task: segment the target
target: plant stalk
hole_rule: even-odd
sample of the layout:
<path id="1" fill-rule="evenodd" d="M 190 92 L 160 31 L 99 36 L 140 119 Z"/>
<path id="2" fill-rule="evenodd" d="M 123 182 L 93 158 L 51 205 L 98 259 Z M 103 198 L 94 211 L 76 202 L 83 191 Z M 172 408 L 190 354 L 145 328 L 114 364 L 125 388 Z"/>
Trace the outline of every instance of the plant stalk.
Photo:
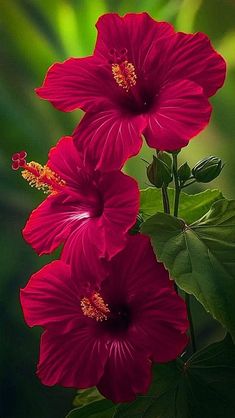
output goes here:
<path id="1" fill-rule="evenodd" d="M 173 172 L 175 187 L 174 207 L 174 216 L 177 217 L 178 215 L 179 202 L 181 189 L 178 176 L 178 158 L 177 153 L 173 153 Z"/>
<path id="2" fill-rule="evenodd" d="M 188 317 L 190 326 L 190 331 L 193 354 L 194 353 L 196 352 L 196 344 L 194 328 L 190 306 L 190 295 L 187 293 L 185 293 L 185 299 L 187 310 Z"/>
<path id="3" fill-rule="evenodd" d="M 183 188 L 187 187 L 196 182 L 196 180 L 192 180 L 192 181 L 188 183 L 183 185 L 183 186 L 180 187 Z"/>
<path id="4" fill-rule="evenodd" d="M 179 202 L 181 189 L 179 180 L 178 175 L 178 153 L 174 153 L 172 154 L 173 160 L 173 174 L 175 187 L 174 206 L 174 216 L 176 217 L 178 216 Z M 175 281 L 174 283 L 174 287 L 177 294 L 178 294 L 178 287 Z"/>
<path id="5" fill-rule="evenodd" d="M 170 214 L 170 207 L 168 194 L 166 185 L 165 187 L 164 185 L 161 190 L 162 190 L 162 196 L 164 212 Z"/>
<path id="6" fill-rule="evenodd" d="M 181 190 L 181 186 L 179 181 L 178 172 L 178 158 L 177 153 L 173 153 L 173 172 L 175 187 L 174 208 L 174 216 L 176 217 L 178 216 L 179 204 Z M 190 326 L 190 331 L 192 346 L 193 353 L 197 352 L 196 351 L 196 344 L 195 337 L 194 328 L 191 311 L 190 306 L 190 295 L 186 293 L 185 294 L 185 299 L 187 311 L 188 318 Z M 176 282 L 175 284 L 175 289 L 178 294 Z M 193 180 L 192 183 L 194 182 Z"/>

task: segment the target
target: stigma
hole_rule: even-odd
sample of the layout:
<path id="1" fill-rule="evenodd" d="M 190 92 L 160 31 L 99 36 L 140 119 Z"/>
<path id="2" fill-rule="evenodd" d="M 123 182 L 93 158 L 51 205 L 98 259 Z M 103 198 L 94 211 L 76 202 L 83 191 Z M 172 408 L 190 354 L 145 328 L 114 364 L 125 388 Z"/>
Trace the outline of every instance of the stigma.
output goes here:
<path id="1" fill-rule="evenodd" d="M 110 61 L 112 65 L 112 72 L 114 79 L 118 85 L 128 92 L 132 86 L 133 87 L 136 83 L 137 77 L 134 65 L 130 62 L 128 62 L 127 55 L 128 50 L 124 49 L 117 51 L 116 49 L 112 49 L 109 51 Z"/>
<path id="2" fill-rule="evenodd" d="M 50 169 L 47 165 L 43 165 L 43 166 L 39 163 L 32 161 L 28 163 L 26 161 L 27 154 L 25 151 L 21 151 L 21 152 L 13 154 L 12 159 L 12 169 L 17 171 L 20 167 L 23 169 L 21 173 L 23 178 L 28 181 L 31 187 L 35 187 L 39 190 L 43 190 L 44 193 L 55 193 L 61 190 L 62 187 L 65 186 L 65 181 L 61 179 L 59 175 Z"/>
<path id="3" fill-rule="evenodd" d="M 96 292 L 94 293 L 88 297 L 84 297 L 81 301 L 81 308 L 83 312 L 84 315 L 101 322 L 108 319 L 108 315 L 110 312 L 110 310 L 108 306 L 104 301 L 100 294 Z"/>

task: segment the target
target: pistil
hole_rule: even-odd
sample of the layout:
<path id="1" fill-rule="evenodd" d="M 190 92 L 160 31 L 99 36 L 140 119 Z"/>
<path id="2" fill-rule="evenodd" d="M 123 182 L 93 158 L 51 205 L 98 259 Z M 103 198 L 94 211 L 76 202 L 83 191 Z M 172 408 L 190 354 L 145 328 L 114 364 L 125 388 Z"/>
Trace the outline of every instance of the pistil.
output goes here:
<path id="1" fill-rule="evenodd" d="M 109 61 L 111 64 L 112 72 L 114 79 L 119 86 L 128 92 L 136 83 L 137 77 L 135 69 L 133 63 L 129 62 L 127 58 L 127 54 L 128 52 L 126 48 L 119 50 L 117 50 L 114 48 L 109 51 L 109 57 L 110 57 Z"/>
<path id="2" fill-rule="evenodd" d="M 81 308 L 83 312 L 84 315 L 96 320 L 97 322 L 100 321 L 106 320 L 108 319 L 108 315 L 110 312 L 110 310 L 108 306 L 104 301 L 100 294 L 97 292 L 94 293 L 88 297 L 84 297 L 81 301 Z"/>
<path id="3" fill-rule="evenodd" d="M 65 181 L 61 179 L 59 175 L 50 169 L 47 165 L 43 165 L 43 166 L 39 163 L 32 161 L 28 163 L 26 161 L 26 156 L 27 156 L 26 152 L 22 151 L 22 152 L 14 154 L 12 157 L 12 169 L 15 170 L 22 168 L 23 170 L 21 173 L 23 178 L 28 181 L 31 187 L 35 187 L 40 190 L 42 190 L 46 193 L 55 193 L 61 190 L 65 185 Z"/>
<path id="4" fill-rule="evenodd" d="M 133 64 L 126 60 L 120 63 L 113 63 L 112 66 L 112 73 L 115 80 L 118 85 L 128 92 L 132 86 L 133 87 L 136 84 L 137 76 L 135 72 L 135 68 Z"/>

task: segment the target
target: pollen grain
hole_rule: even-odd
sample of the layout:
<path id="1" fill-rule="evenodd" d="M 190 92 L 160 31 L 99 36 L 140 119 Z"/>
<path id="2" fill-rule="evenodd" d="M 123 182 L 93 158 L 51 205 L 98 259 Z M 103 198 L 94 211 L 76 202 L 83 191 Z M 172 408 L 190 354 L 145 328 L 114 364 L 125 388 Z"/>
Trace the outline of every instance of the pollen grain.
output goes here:
<path id="1" fill-rule="evenodd" d="M 36 162 L 32 161 L 24 165 L 22 173 L 22 177 L 28 181 L 31 187 L 35 187 L 40 190 L 42 190 L 46 193 L 54 193 L 58 191 L 65 185 L 65 181 L 63 180 L 54 172 L 46 165 L 42 166 L 42 165 Z"/>
<path id="2" fill-rule="evenodd" d="M 134 65 L 126 60 L 121 63 L 113 63 L 112 66 L 112 73 L 115 80 L 118 85 L 128 92 L 132 86 L 133 87 L 136 83 L 137 77 Z"/>
<path id="3" fill-rule="evenodd" d="M 100 321 L 107 320 L 110 310 L 108 306 L 104 301 L 100 294 L 97 291 L 90 296 L 88 297 L 84 297 L 81 301 L 81 308 L 83 312 L 84 315 L 96 320 L 96 321 Z"/>

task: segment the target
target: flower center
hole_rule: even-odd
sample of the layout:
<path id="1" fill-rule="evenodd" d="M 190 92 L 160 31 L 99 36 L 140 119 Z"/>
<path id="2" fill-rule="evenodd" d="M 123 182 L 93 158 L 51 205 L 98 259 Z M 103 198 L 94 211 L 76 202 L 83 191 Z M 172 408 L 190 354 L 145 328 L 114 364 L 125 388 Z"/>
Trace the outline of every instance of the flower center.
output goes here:
<path id="1" fill-rule="evenodd" d="M 54 172 L 46 165 L 42 166 L 42 165 L 38 163 L 33 161 L 26 163 L 26 159 L 27 153 L 24 151 L 17 153 L 13 154 L 12 159 L 12 170 L 18 170 L 19 168 L 23 168 L 23 171 L 21 173 L 23 178 L 28 181 L 31 187 L 36 187 L 37 189 L 42 190 L 46 193 L 55 193 L 61 190 L 62 187 L 66 185 L 65 181 L 60 178 L 59 175 Z"/>
<path id="2" fill-rule="evenodd" d="M 84 315 L 99 322 L 102 329 L 111 334 L 118 334 L 126 331 L 131 323 L 131 310 L 127 304 L 119 303 L 110 305 L 106 304 L 100 293 L 94 292 L 88 296 L 81 298 L 81 308 Z"/>
<path id="3" fill-rule="evenodd" d="M 134 65 L 126 60 L 125 61 L 119 64 L 115 63 L 112 64 L 112 70 L 113 76 L 117 84 L 121 87 L 128 92 L 130 88 L 134 86 L 136 83 L 137 75 L 136 77 L 135 69 Z"/>
<path id="4" fill-rule="evenodd" d="M 111 49 L 109 52 L 110 57 L 110 61 L 112 65 L 112 72 L 114 79 L 118 85 L 128 92 L 132 86 L 133 87 L 136 83 L 137 77 L 134 65 L 130 62 L 128 62 L 127 57 L 127 50 L 125 49 L 118 51 L 115 49 Z"/>
<path id="5" fill-rule="evenodd" d="M 125 332 L 128 328 L 131 322 L 131 311 L 128 305 L 124 304 L 116 304 L 118 305 L 114 305 L 110 306 L 110 313 L 104 325 L 106 330 L 110 333 L 113 334 Z"/>
<path id="6" fill-rule="evenodd" d="M 81 308 L 83 312 L 84 315 L 96 320 L 96 321 L 100 321 L 107 320 L 108 316 L 110 312 L 108 305 L 106 304 L 101 296 L 97 291 L 90 296 L 88 297 L 84 297 L 81 301 Z"/>

